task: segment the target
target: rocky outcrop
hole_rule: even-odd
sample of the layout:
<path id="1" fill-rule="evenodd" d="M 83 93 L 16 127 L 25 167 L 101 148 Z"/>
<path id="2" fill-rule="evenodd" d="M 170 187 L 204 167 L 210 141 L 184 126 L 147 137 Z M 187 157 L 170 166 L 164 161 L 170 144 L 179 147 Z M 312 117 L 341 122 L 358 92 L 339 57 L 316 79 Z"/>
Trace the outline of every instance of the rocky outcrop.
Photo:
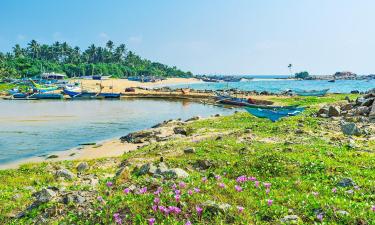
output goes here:
<path id="1" fill-rule="evenodd" d="M 138 144 L 155 142 L 168 140 L 170 138 L 175 134 L 173 128 L 169 127 L 160 127 L 156 128 L 151 129 L 134 132 L 120 138 L 121 142 L 126 142 Z"/>
<path id="2" fill-rule="evenodd" d="M 355 123 L 351 122 L 349 123 L 345 123 L 341 125 L 341 129 L 344 134 L 347 135 L 360 135 L 361 133 L 359 129 L 356 125 Z"/>
<path id="3" fill-rule="evenodd" d="M 180 168 L 168 168 L 168 166 L 163 162 L 161 162 L 157 164 L 149 163 L 143 164 L 143 165 L 134 169 L 133 172 L 134 173 L 139 176 L 142 176 L 147 174 L 156 177 L 160 177 L 170 179 L 174 179 L 181 178 L 181 179 L 189 177 L 189 174 L 184 170 Z"/>

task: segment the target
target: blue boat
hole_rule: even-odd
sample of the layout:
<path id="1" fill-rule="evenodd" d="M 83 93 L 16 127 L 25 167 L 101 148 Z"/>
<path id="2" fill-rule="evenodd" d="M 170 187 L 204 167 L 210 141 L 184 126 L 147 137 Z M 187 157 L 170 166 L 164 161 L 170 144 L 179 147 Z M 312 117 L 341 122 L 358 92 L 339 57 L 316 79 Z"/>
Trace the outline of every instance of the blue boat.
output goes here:
<path id="1" fill-rule="evenodd" d="M 324 89 L 322 90 L 293 90 L 294 93 L 300 96 L 316 96 L 318 97 L 325 96 L 329 90 L 330 89 Z"/>
<path id="2" fill-rule="evenodd" d="M 62 99 L 63 97 L 63 95 L 55 93 L 36 93 L 34 94 L 33 94 L 27 97 L 27 98 L 32 99 Z"/>
<path id="3" fill-rule="evenodd" d="M 233 105 L 242 106 L 253 108 L 258 108 L 274 110 L 275 109 L 296 109 L 297 107 L 296 105 L 286 106 L 267 105 L 263 104 L 255 104 L 249 103 L 248 99 L 242 98 L 238 98 L 224 95 L 220 95 L 216 97 L 218 103 Z"/>
<path id="4" fill-rule="evenodd" d="M 66 89 L 63 90 L 64 94 L 68 95 L 72 98 L 78 98 L 82 99 L 82 98 L 86 99 L 93 98 L 103 98 L 107 99 L 112 98 L 120 98 L 121 93 L 104 93 L 86 92 L 79 92 L 73 91 Z"/>
<path id="5" fill-rule="evenodd" d="M 272 109 L 267 109 L 255 108 L 245 107 L 246 110 L 251 114 L 257 117 L 262 118 L 267 118 L 274 122 L 284 117 L 293 116 L 297 115 L 303 111 L 304 109 L 305 108 L 301 107 L 293 109 L 276 109 L 270 110 Z"/>

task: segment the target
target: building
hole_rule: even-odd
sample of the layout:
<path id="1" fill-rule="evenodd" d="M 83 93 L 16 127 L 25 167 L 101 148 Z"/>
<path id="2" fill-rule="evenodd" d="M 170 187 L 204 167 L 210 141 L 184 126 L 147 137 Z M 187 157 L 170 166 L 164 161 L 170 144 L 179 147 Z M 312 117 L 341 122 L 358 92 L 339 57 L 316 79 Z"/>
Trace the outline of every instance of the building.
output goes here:
<path id="1" fill-rule="evenodd" d="M 53 80 L 60 80 L 65 79 L 66 75 L 62 74 L 60 74 L 52 72 L 53 73 L 42 73 L 41 76 L 42 79 Z"/>

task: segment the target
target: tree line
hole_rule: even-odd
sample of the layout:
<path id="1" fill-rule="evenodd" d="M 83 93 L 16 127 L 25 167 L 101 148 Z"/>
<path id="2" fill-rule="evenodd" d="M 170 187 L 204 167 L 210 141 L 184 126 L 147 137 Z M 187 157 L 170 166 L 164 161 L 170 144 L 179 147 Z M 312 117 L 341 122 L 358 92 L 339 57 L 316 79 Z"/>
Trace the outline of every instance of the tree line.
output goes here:
<path id="1" fill-rule="evenodd" d="M 188 77 L 192 76 L 192 72 L 184 72 L 174 66 L 171 67 L 164 64 L 144 59 L 127 49 L 125 44 L 121 44 L 117 46 L 110 40 L 106 43 L 105 47 L 98 46 L 91 44 L 87 49 L 82 50 L 78 47 L 73 47 L 65 42 L 56 42 L 51 45 L 45 44 L 41 44 L 34 40 L 31 40 L 24 49 L 18 43 L 13 47 L 12 52 L 4 53 L 0 52 L 0 78 L 8 78 L 31 77 L 38 75 L 43 72 L 53 72 L 64 73 L 70 77 L 76 77 L 101 74 L 116 77 L 143 76 L 174 77 Z"/>

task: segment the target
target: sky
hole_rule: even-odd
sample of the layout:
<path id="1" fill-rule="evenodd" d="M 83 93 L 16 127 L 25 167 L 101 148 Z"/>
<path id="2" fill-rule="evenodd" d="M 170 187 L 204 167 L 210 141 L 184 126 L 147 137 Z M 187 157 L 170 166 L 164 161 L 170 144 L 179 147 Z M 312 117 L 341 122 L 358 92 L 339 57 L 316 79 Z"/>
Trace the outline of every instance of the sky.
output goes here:
<path id="1" fill-rule="evenodd" d="M 91 44 L 103 45 L 109 40 L 119 43 L 125 43 L 128 49 L 135 52 L 145 58 L 177 67 L 195 74 L 289 74 L 288 63 L 293 64 L 293 72 L 308 71 L 312 74 L 332 74 L 337 71 L 349 70 L 361 74 L 375 73 L 374 55 L 375 51 L 375 1 L 371 0 L 192 0 L 186 1 L 168 0 L 41 0 L 0 0 L 0 52 L 11 51 L 12 47 L 18 43 L 25 47 L 32 38 L 42 43 L 52 43 L 56 41 L 65 41 L 72 45 L 85 48 Z"/>

